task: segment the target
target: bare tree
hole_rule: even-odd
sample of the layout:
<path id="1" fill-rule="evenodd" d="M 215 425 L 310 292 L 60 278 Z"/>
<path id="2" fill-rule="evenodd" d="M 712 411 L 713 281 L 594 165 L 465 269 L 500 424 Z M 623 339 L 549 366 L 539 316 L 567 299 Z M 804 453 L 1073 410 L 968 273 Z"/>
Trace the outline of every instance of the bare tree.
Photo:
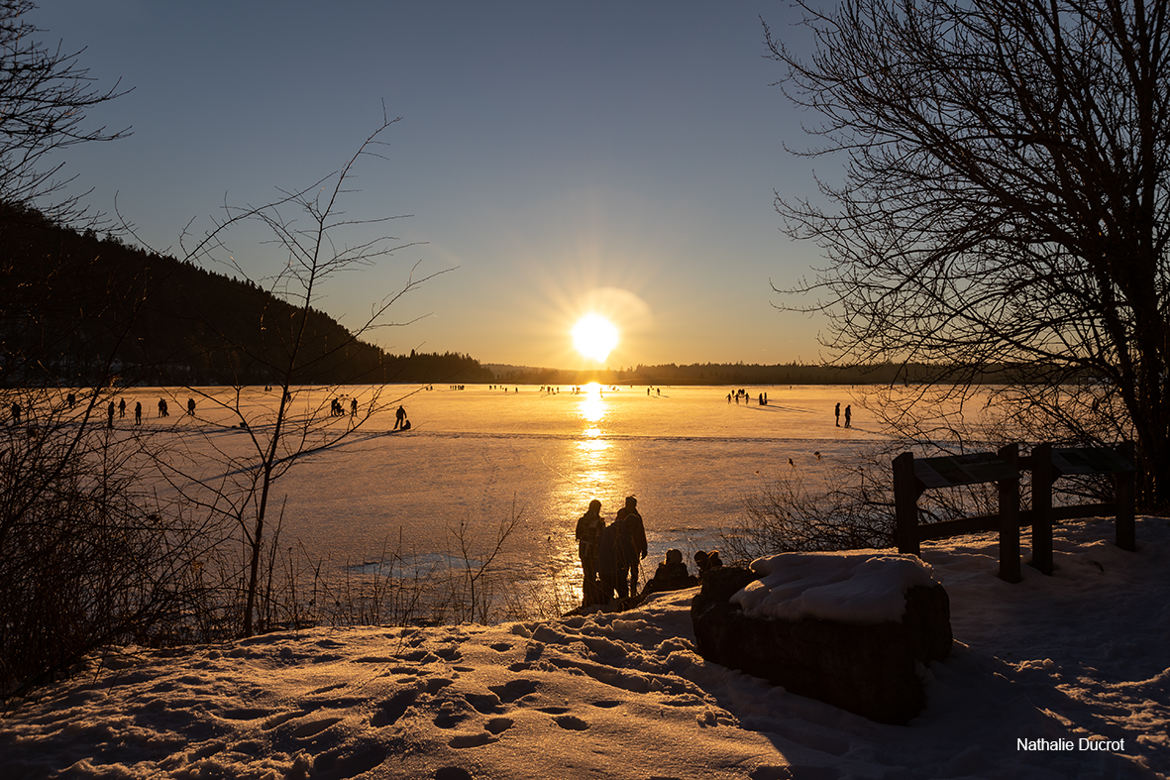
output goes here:
<path id="1" fill-rule="evenodd" d="M 347 216 L 341 207 L 359 162 L 368 157 L 377 157 L 382 136 L 399 120 L 385 117 L 340 169 L 298 191 L 281 191 L 277 199 L 259 206 L 227 207 L 197 242 L 183 238 L 184 260 L 207 264 L 227 264 L 251 282 L 226 242 L 231 229 L 258 223 L 284 255 L 283 266 L 259 284 L 292 305 L 287 320 L 256 325 L 274 331 L 269 353 L 250 356 L 269 369 L 274 397 L 268 405 L 248 404 L 241 384 L 226 398 L 195 388 L 187 389 L 201 398 L 201 405 L 232 421 L 184 453 L 169 442 L 155 458 L 174 487 L 188 501 L 236 526 L 245 550 L 241 633 L 248 636 L 256 630 L 257 598 L 261 588 L 266 549 L 270 554 L 276 540 L 266 528 L 277 482 L 305 455 L 329 449 L 358 432 L 369 418 L 387 404 L 376 386 L 362 400 L 360 414 L 338 416 L 332 407 L 336 386 L 305 388 L 306 377 L 377 328 L 386 327 L 388 310 L 404 295 L 445 270 L 418 277 L 417 264 L 402 287 L 374 304 L 366 317 L 339 342 L 320 346 L 307 344 L 306 331 L 312 319 L 321 315 L 313 308 L 325 284 L 335 275 L 370 265 L 410 245 L 384 233 L 345 244 L 347 233 L 362 233 L 399 217 L 360 219 Z M 227 446 L 219 437 L 230 427 L 243 446 Z"/>
<path id="2" fill-rule="evenodd" d="M 1005 368 L 1005 388 L 993 401 L 1011 423 L 1049 438 L 1100 440 L 1127 434 L 1137 439 L 1147 502 L 1170 503 L 1170 311 L 1170 3 L 1139 0 L 847 0 L 830 13 L 800 2 L 816 46 L 810 57 L 797 56 L 766 29 L 771 55 L 786 69 L 780 84 L 787 96 L 824 120 L 811 130 L 822 144 L 806 153 L 844 160 L 841 182 L 819 182 L 819 199 L 776 198 L 790 235 L 817 240 L 828 262 L 792 292 L 812 293 L 811 304 L 783 303 L 828 313 L 830 359 L 855 362 L 910 361 L 938 364 L 951 402 L 968 397 L 974 377 Z M 905 403 L 886 408 L 891 422 L 914 423 L 916 416 Z"/>
<path id="3" fill-rule="evenodd" d="M 117 83 L 108 88 L 98 87 L 79 59 L 85 49 L 73 51 L 48 47 L 35 39 L 41 32 L 24 18 L 36 5 L 30 0 L 0 0 L 0 202 L 37 209 L 59 223 L 76 222 L 86 214 L 82 201 L 86 193 L 67 192 L 73 178 L 63 175 L 64 161 L 56 155 L 74 145 L 122 137 L 128 130 L 111 130 L 104 126 L 89 127 L 86 112 L 125 93 Z"/>

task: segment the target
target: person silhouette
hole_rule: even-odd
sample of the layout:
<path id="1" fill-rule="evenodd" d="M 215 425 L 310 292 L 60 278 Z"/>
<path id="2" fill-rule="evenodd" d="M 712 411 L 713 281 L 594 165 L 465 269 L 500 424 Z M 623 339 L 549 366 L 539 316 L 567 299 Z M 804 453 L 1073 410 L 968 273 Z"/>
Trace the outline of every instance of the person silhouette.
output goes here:
<path id="1" fill-rule="evenodd" d="M 604 520 L 600 517 L 601 502 L 595 499 L 590 501 L 587 511 L 577 521 L 575 534 L 579 547 L 579 558 L 581 563 L 583 580 L 583 606 L 602 602 L 601 586 L 598 577 L 599 573 L 600 539 L 605 526 Z"/>
<path id="2" fill-rule="evenodd" d="M 847 404 L 844 415 L 845 417 L 845 421 L 844 428 L 851 428 L 851 406 Z"/>
<path id="3" fill-rule="evenodd" d="M 392 430 L 398 430 L 407 419 L 407 414 L 403 406 L 401 404 L 396 411 L 396 420 Z"/>
<path id="4" fill-rule="evenodd" d="M 841 406 L 839 402 L 835 405 L 835 423 L 836 427 L 840 427 Z"/>

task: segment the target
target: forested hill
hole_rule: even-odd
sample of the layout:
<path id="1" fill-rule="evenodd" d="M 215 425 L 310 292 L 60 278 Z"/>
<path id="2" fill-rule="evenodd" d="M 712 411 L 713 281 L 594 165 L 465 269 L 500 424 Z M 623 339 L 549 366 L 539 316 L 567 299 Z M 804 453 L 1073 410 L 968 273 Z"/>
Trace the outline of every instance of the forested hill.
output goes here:
<path id="1" fill-rule="evenodd" d="M 258 384 L 279 382 L 297 319 L 296 309 L 258 286 L 178 260 L 128 247 L 112 236 L 103 238 L 54 225 L 38 213 L 0 205 L 0 381 L 8 385 L 35 382 L 89 384 L 115 380 L 127 384 Z M 313 310 L 308 319 L 294 383 L 461 382 L 491 381 L 491 374 L 470 356 L 453 354 L 392 355 L 375 346 L 354 340 L 344 327 L 323 312 Z"/>

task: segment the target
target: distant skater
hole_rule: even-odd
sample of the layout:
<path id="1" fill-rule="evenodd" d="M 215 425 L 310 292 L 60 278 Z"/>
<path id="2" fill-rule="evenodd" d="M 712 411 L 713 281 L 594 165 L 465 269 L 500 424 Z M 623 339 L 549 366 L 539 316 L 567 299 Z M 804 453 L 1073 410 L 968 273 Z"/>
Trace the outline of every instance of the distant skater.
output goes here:
<path id="1" fill-rule="evenodd" d="M 844 413 L 845 421 L 844 428 L 851 428 L 851 405 L 847 405 Z"/>
<path id="2" fill-rule="evenodd" d="M 165 399 L 160 398 L 157 405 L 158 413 L 158 417 L 165 417 L 169 416 L 168 405 Z"/>
<path id="3" fill-rule="evenodd" d="M 187 401 L 187 416 L 195 416 L 196 403 L 193 397 L 189 397 Z"/>
<path id="4" fill-rule="evenodd" d="M 396 419 L 395 424 L 392 430 L 397 430 L 402 427 L 407 418 L 407 414 L 403 406 L 401 404 L 396 411 Z"/>
<path id="5" fill-rule="evenodd" d="M 13 419 L 13 425 L 19 425 L 21 422 L 21 418 L 22 410 L 20 404 L 16 402 L 13 402 L 10 407 L 11 414 Z"/>
<path id="6" fill-rule="evenodd" d="M 579 558 L 581 563 L 583 580 L 583 606 L 602 602 L 602 587 L 598 577 L 601 535 L 605 527 L 604 520 L 600 517 L 601 502 L 595 499 L 590 501 L 587 511 L 578 520 L 575 533 L 579 548 Z"/>
<path id="7" fill-rule="evenodd" d="M 73 409 L 76 403 L 76 395 L 72 392 L 67 395 L 66 401 L 68 408 Z"/>
<path id="8" fill-rule="evenodd" d="M 350 417 L 356 417 L 358 409 L 358 403 L 356 398 L 352 398 L 350 404 Z"/>
<path id="9" fill-rule="evenodd" d="M 840 423 L 841 409 L 840 403 L 838 402 L 835 407 L 836 427 L 840 427 Z"/>
<path id="10" fill-rule="evenodd" d="M 107 411 L 107 427 L 111 429 L 113 428 L 113 424 L 115 411 L 115 405 L 112 400 L 108 402 Z"/>
<path id="11" fill-rule="evenodd" d="M 126 415 L 126 409 L 127 405 L 125 399 L 121 398 L 118 405 L 119 413 L 119 417 L 123 419 Z"/>
<path id="12" fill-rule="evenodd" d="M 137 401 L 135 404 L 134 415 L 135 413 L 135 425 L 140 425 L 142 418 L 142 405 L 140 401 Z"/>

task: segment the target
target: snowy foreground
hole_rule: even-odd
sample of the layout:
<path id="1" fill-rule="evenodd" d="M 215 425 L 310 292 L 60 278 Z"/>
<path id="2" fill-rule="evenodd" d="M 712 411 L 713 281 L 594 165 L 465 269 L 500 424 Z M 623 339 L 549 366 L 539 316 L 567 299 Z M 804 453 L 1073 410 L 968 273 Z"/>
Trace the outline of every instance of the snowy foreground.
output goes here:
<path id="1" fill-rule="evenodd" d="M 950 594 L 955 645 L 951 658 L 929 669 L 928 708 L 907 727 L 881 725 L 704 661 L 695 654 L 688 607 L 695 590 L 656 595 L 635 611 L 545 622 L 412 628 L 359 628 L 270 634 L 225 645 L 165 651 L 132 648 L 91 662 L 77 676 L 0 718 L 2 777 L 265 777 L 570 778 L 1103 777 L 1170 777 L 1170 519 L 1139 518 L 1137 554 L 1115 548 L 1110 521 L 1076 522 L 1057 532 L 1057 574 L 1048 578 L 1025 566 L 1024 583 L 1012 586 L 995 579 L 996 544 L 993 535 L 975 535 L 926 546 L 923 556 Z"/>

